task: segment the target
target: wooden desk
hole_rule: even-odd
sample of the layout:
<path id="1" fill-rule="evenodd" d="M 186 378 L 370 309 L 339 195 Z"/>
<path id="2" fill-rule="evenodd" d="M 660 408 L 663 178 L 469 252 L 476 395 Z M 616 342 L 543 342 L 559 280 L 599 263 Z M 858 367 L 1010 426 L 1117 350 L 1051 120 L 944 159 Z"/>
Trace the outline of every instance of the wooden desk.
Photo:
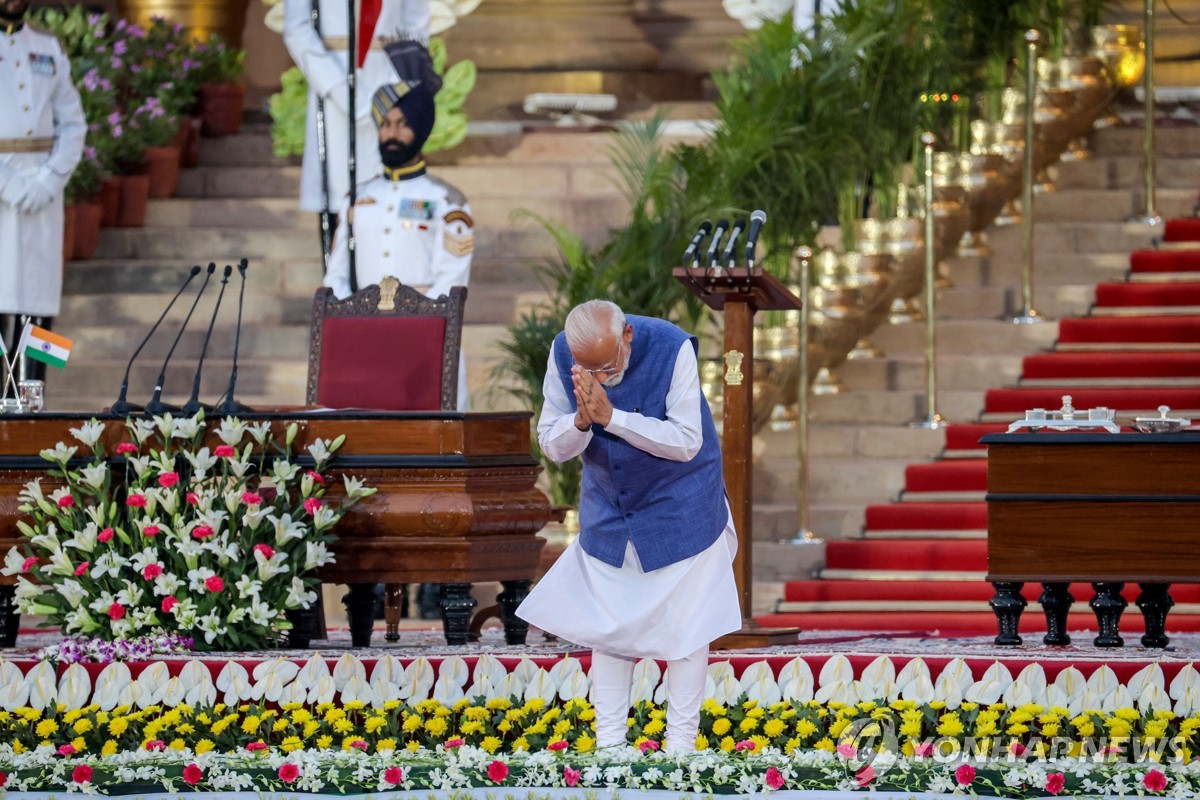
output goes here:
<path id="1" fill-rule="evenodd" d="M 1067 588 L 1070 582 L 1091 582 L 1097 593 L 1089 603 L 1096 615 L 1099 631 L 1096 647 L 1122 647 L 1118 626 L 1127 602 L 1120 594 L 1126 582 L 1138 582 L 1142 591 L 1136 602 L 1146 622 L 1142 645 L 1163 648 L 1169 641 L 1164 632 L 1166 616 L 1173 603 L 1168 590 L 1171 583 L 1200 583 L 1200 433 L 1167 434 L 1042 432 L 986 435 L 981 441 L 988 446 L 988 576 L 997 591 L 990 603 L 1000 624 L 996 644 L 1019 644 L 1018 623 L 1025 601 L 1019 592 L 1025 581 L 1041 581 L 1044 590 L 1039 599 L 1047 618 L 1046 644 L 1067 644 L 1066 617 L 1073 600 Z"/>
<path id="2" fill-rule="evenodd" d="M 474 600 L 469 595 L 471 581 L 500 581 L 506 590 L 500 595 L 500 611 L 509 643 L 524 643 L 527 626 L 512 613 L 524 598 L 536 574 L 544 540 L 535 535 L 552 516 L 549 500 L 534 484 L 541 468 L 530 452 L 530 413 L 383 412 L 321 413 L 290 411 L 243 414 L 244 421 L 270 420 L 279 431 L 294 421 L 299 427 L 293 452 L 302 452 L 311 441 L 346 435 L 345 444 L 330 464 L 330 498 L 343 492 L 341 474 L 355 475 L 380 491 L 352 508 L 335 529 L 339 538 L 332 548 L 337 560 L 317 573 L 325 581 L 351 584 L 348 605 L 354 644 L 365 647 L 370 641 L 375 583 L 443 582 L 442 606 L 448 644 L 466 644 Z M 60 442 L 73 442 L 69 429 L 94 416 L 109 423 L 103 438 L 111 454 L 117 442 L 127 439 L 122 419 L 86 414 L 0 415 L 0 557 L 19 542 L 17 496 L 23 483 L 40 476 L 48 491 L 54 489 L 39 452 Z M 10 584 L 0 592 L 0 624 L 15 633 L 15 620 L 3 613 L 13 597 L 12 579 L 0 579 Z"/>

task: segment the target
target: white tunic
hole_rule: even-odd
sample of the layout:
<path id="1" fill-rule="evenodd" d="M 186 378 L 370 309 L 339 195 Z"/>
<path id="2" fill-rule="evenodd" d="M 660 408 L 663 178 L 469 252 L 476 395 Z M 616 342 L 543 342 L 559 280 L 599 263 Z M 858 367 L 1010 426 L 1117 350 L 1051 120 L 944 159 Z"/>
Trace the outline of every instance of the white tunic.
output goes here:
<path id="1" fill-rule="evenodd" d="M 0 135 L 0 189 L 14 179 L 36 180 L 51 189 L 56 198 L 47 206 L 30 214 L 0 200 L 0 312 L 44 316 L 57 316 L 60 307 L 63 266 L 63 190 L 82 153 L 87 128 L 78 95 L 72 83 L 70 65 L 56 37 L 26 25 L 12 35 L 0 33 Z M 12 152 L 22 148 L 22 142 L 53 138 L 48 152 Z"/>
<path id="2" fill-rule="evenodd" d="M 474 249 L 474 230 L 469 206 L 460 192 L 450 185 L 426 174 L 396 181 L 380 176 L 359 185 L 352 219 L 356 244 L 355 269 L 359 288 L 375 284 L 388 274 L 432 299 L 448 294 L 452 286 L 468 286 Z M 350 294 L 348 243 L 345 224 L 338 226 L 324 283 L 341 299 Z M 460 357 L 457 408 L 461 411 L 468 411 L 468 391 L 464 361 Z M 340 207 L 341 220 L 348 220 L 348 197 L 342 200 Z"/>
<path id="3" fill-rule="evenodd" d="M 309 82 L 309 88 L 305 149 L 302 163 L 300 208 L 307 211 L 324 211 L 316 126 L 316 98 L 324 98 L 329 185 L 329 209 L 334 210 L 349 191 L 348 146 L 349 138 L 346 40 L 348 36 L 347 3 L 342 0 L 320 0 L 320 37 L 311 24 L 312 0 L 285 0 L 284 42 L 294 61 Z M 368 52 L 363 66 L 356 75 L 356 173 L 359 181 L 381 172 L 377 130 L 370 113 L 372 96 L 381 85 L 399 82 L 396 72 L 383 48 L 377 45 Z M 383 0 L 374 38 L 424 36 L 428 33 L 431 13 L 428 0 Z"/>
<path id="4" fill-rule="evenodd" d="M 627 545 L 623 566 L 616 568 L 586 554 L 577 540 L 568 547 L 516 611 L 519 616 L 535 626 L 571 642 L 617 656 L 671 660 L 683 658 L 722 635 L 739 629 L 742 621 L 732 562 L 738 545 L 731 515 L 722 536 L 702 553 L 648 573 L 643 571 L 631 540 Z M 697 455 L 702 441 L 699 376 L 693 346 L 685 341 L 677 357 L 667 398 L 667 420 L 661 420 L 615 408 L 606 430 L 647 453 L 666 459 L 685 461 Z M 547 456 L 559 462 L 581 454 L 593 437 L 591 430 L 581 431 L 574 426 L 574 410 L 561 382 L 552 347 L 544 388 L 545 402 L 538 424 L 539 442 Z M 688 524 L 681 513 L 680 525 Z"/>

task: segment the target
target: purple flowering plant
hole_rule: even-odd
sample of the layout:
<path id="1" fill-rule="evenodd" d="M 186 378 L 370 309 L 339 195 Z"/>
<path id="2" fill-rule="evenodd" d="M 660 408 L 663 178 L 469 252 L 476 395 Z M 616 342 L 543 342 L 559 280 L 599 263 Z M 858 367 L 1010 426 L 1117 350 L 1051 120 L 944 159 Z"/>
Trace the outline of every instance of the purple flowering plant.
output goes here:
<path id="1" fill-rule="evenodd" d="M 194 646 L 194 640 L 190 637 L 159 630 L 149 634 L 130 639 L 111 641 L 101 638 L 85 636 L 73 636 L 60 643 L 40 649 L 37 655 L 38 660 L 51 660 L 65 665 L 75 663 L 108 663 L 116 661 L 144 661 L 156 655 L 190 652 Z"/>

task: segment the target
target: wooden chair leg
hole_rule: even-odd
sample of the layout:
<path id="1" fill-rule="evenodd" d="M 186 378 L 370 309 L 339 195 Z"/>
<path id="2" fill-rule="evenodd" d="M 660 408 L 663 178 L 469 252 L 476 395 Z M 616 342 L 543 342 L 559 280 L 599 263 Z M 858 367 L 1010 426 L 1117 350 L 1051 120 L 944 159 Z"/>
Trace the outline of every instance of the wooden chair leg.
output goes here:
<path id="1" fill-rule="evenodd" d="M 312 639 L 327 639 L 328 637 L 325 616 L 325 612 L 323 600 L 323 584 L 318 584 L 316 591 L 317 593 L 317 598 L 313 608 L 315 615 L 314 621 L 312 627 Z"/>
<path id="2" fill-rule="evenodd" d="M 385 640 L 389 642 L 395 642 L 399 640 L 398 626 L 405 610 L 408 584 L 387 583 L 384 589 L 384 602 L 386 629 Z"/>

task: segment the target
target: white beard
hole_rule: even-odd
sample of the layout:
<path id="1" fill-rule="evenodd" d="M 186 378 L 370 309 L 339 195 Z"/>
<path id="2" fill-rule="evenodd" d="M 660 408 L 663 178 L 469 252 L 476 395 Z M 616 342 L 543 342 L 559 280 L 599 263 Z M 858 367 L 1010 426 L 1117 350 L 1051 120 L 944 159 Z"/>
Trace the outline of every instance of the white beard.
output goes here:
<path id="1" fill-rule="evenodd" d="M 614 387 L 618 385 L 622 382 L 625 373 L 624 369 L 623 371 L 614 375 L 603 381 L 601 385 L 605 387 Z"/>

